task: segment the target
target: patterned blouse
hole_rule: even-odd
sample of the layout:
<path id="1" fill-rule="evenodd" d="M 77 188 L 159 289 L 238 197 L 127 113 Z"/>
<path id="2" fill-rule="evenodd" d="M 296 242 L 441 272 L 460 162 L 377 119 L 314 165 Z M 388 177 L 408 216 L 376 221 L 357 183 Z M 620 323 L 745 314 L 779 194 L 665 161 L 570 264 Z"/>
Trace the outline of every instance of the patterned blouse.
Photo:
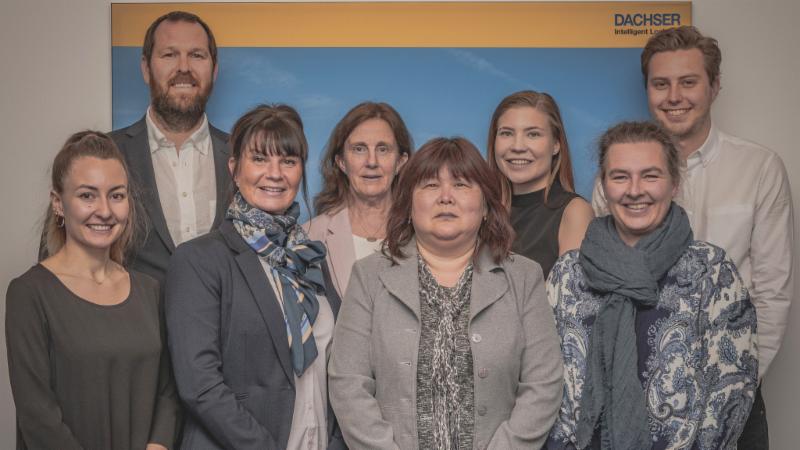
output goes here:
<path id="1" fill-rule="evenodd" d="M 419 445 L 420 449 L 438 448 L 442 450 L 469 450 L 473 449 L 474 427 L 474 394 L 473 359 L 468 332 L 473 267 L 470 263 L 455 286 L 451 288 L 440 285 L 420 256 L 418 262 L 419 271 L 421 329 L 419 344 L 417 371 L 417 424 Z M 436 419 L 437 415 L 447 417 L 450 436 L 442 436 L 437 444 L 435 427 L 443 430 L 442 424 Z M 449 320 L 445 315 L 450 314 Z"/>
<path id="2" fill-rule="evenodd" d="M 734 449 L 753 402 L 757 379 L 756 315 L 748 293 L 735 266 L 722 249 L 700 241 L 694 241 L 659 283 L 659 300 L 656 307 L 637 309 L 636 325 L 639 377 L 645 393 L 653 449 Z M 593 324 L 604 297 L 588 288 L 576 249 L 562 256 L 555 265 L 547 282 L 547 293 L 555 314 L 558 332 L 562 341 L 565 383 L 561 408 L 546 445 L 547 449 L 575 449 L 574 438 L 586 367 L 586 356 Z M 590 448 L 599 448 L 596 435 Z"/>

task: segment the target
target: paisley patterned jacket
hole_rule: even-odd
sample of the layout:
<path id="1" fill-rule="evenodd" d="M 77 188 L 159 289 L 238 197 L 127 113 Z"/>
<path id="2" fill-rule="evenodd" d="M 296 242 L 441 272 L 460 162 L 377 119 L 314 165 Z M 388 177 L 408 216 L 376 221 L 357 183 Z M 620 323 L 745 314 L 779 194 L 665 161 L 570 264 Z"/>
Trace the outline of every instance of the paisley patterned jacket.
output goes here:
<path id="1" fill-rule="evenodd" d="M 722 249 L 701 241 L 694 241 L 659 283 L 659 301 L 655 308 L 638 308 L 636 324 L 639 375 L 645 394 L 653 449 L 733 449 L 748 417 L 757 383 L 756 315 L 748 293 L 735 266 Z M 563 354 L 565 382 L 562 403 L 557 420 L 551 431 L 546 449 L 575 449 L 574 436 L 585 375 L 589 338 L 596 315 L 605 298 L 587 286 L 577 249 L 560 257 L 552 271 L 546 285 L 549 302 L 553 307 Z"/>

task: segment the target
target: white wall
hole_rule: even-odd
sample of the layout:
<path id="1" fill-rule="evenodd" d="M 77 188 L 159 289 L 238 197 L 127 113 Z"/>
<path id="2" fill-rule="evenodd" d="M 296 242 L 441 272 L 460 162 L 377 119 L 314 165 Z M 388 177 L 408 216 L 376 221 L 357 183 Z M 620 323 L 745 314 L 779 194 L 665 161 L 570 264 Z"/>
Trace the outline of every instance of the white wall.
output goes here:
<path id="1" fill-rule="evenodd" d="M 37 229 L 47 201 L 47 169 L 54 154 L 69 134 L 80 129 L 93 128 L 107 130 L 111 124 L 110 6 L 109 0 L 3 0 L 0 9 L 0 120 L 3 162 L 0 168 L 0 203 L 4 208 L 0 221 L 3 236 L 0 261 L 0 289 L 4 292 L 10 280 L 24 271 L 35 262 Z M 800 212 L 800 159 L 793 127 L 800 126 L 800 89 L 796 84 L 800 71 L 800 29 L 795 23 L 800 16 L 800 3 L 793 0 L 695 0 L 693 4 L 694 22 L 703 32 L 717 38 L 723 50 L 722 91 L 715 105 L 714 118 L 721 128 L 774 149 L 782 156 L 793 184 L 795 210 Z M 784 345 L 764 383 L 773 449 L 797 449 L 795 405 L 800 404 L 800 391 L 795 384 L 800 376 L 800 309 L 796 307 L 791 312 L 790 326 Z M 0 344 L 0 448 L 14 448 L 14 410 L 9 388 L 4 345 Z M 0 301 L 0 317 L 4 317 L 4 302 Z"/>

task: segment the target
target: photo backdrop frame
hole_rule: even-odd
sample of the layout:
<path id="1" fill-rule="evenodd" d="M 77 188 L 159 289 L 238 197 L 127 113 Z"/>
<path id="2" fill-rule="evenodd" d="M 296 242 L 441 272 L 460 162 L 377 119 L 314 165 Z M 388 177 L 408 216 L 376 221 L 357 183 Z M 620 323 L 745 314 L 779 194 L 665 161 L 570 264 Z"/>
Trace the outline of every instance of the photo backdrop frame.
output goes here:
<path id="1" fill-rule="evenodd" d="M 238 116 L 259 103 L 286 103 L 296 108 L 302 116 L 311 154 L 306 168 L 310 199 L 320 189 L 319 161 L 332 128 L 350 108 L 362 101 L 386 101 L 400 112 L 413 136 L 417 148 L 432 137 L 462 135 L 471 141 L 485 154 L 489 120 L 496 105 L 506 95 L 526 88 L 550 93 L 559 103 L 572 154 L 577 192 L 589 200 L 596 170 L 595 141 L 606 128 L 620 120 L 641 120 L 649 118 L 639 60 L 641 49 L 651 34 L 666 27 L 691 24 L 691 2 L 362 2 L 354 3 L 202 3 L 112 4 L 112 124 L 116 129 L 140 120 L 150 101 L 140 70 L 141 47 L 147 27 L 160 15 L 173 10 L 192 11 L 208 23 L 217 38 L 219 74 L 206 110 L 211 123 L 228 132 Z M 304 207 L 302 220 L 308 219 L 309 209 Z"/>

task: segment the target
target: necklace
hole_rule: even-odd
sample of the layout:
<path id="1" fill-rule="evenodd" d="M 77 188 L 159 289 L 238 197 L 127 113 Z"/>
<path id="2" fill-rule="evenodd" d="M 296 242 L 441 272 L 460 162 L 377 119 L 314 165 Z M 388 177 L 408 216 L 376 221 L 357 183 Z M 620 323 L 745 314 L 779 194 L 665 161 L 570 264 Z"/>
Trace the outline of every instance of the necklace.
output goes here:
<path id="1" fill-rule="evenodd" d="M 359 220 L 351 220 L 351 222 L 357 222 L 359 230 L 364 237 L 368 242 L 373 243 L 379 240 L 380 236 L 382 235 L 381 231 L 385 228 L 385 219 L 379 223 L 375 230 L 371 232 L 365 228 L 364 222 L 365 222 L 364 218 L 361 214 L 356 214 L 355 209 L 351 209 L 353 212 L 353 217 Z"/>
<path id="2" fill-rule="evenodd" d="M 118 266 L 116 263 L 112 263 L 111 265 L 106 268 L 105 273 L 102 279 L 97 279 L 90 275 L 88 276 L 80 274 L 74 273 L 69 273 L 65 271 L 61 271 L 53 272 L 60 276 L 78 279 L 93 282 L 96 286 L 101 286 L 107 281 L 111 280 L 113 276 L 113 272 L 117 270 Z"/>
<path id="3" fill-rule="evenodd" d="M 93 277 L 89 276 L 84 276 L 73 274 L 63 272 L 59 272 L 57 275 L 89 281 L 91 281 L 95 284 L 99 286 L 103 285 L 108 279 L 109 275 L 105 276 L 102 280 L 98 280 Z"/>

